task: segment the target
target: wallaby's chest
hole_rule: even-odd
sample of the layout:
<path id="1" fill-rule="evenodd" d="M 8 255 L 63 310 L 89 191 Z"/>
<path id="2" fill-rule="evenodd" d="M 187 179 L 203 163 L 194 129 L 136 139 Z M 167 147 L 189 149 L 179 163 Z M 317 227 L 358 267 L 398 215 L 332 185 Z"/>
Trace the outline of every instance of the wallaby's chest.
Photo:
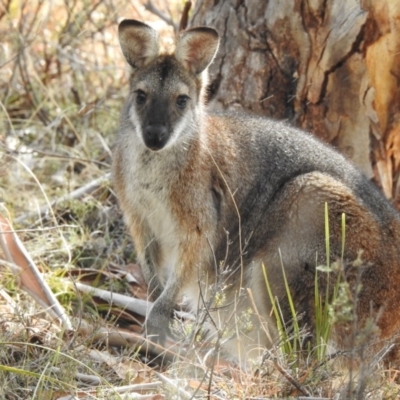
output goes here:
<path id="1" fill-rule="evenodd" d="M 175 154 L 163 157 L 156 154 L 146 152 L 142 154 L 136 154 L 129 162 L 126 186 L 127 193 L 132 205 L 141 216 L 147 219 L 149 224 L 157 231 L 160 231 L 155 227 L 161 225 L 164 230 L 168 225 L 171 234 L 171 225 L 179 225 L 179 220 L 185 217 L 186 213 L 190 212 L 192 214 L 197 207 L 196 205 L 204 196 L 204 183 L 199 181 L 205 178 L 195 170 L 197 169 L 191 164 L 189 169 L 184 161 L 178 160 Z"/>
<path id="2" fill-rule="evenodd" d="M 155 241 L 159 250 L 158 258 L 160 261 L 159 265 L 156 265 L 161 283 L 164 284 L 167 278 L 173 271 L 178 259 L 178 250 L 180 241 L 180 224 L 171 204 L 171 194 L 174 189 L 174 183 L 176 180 L 176 173 L 168 162 L 161 160 L 154 159 L 137 156 L 130 160 L 129 172 L 126 184 L 126 188 L 131 208 L 135 210 L 135 213 L 147 231 L 146 236 L 150 241 Z"/>
<path id="3" fill-rule="evenodd" d="M 210 186 L 211 180 L 206 169 L 196 168 L 196 162 L 186 163 L 173 157 L 150 157 L 136 154 L 125 161 L 127 170 L 126 179 L 124 187 L 126 198 L 130 203 L 129 209 L 133 210 L 146 233 L 147 240 L 156 242 L 159 253 L 157 267 L 160 279 L 163 284 L 179 262 L 180 253 L 185 250 L 181 246 L 187 242 L 188 236 L 196 236 L 201 242 L 201 237 L 213 235 L 214 228 L 210 222 L 214 216 L 213 197 Z"/>
<path id="4" fill-rule="evenodd" d="M 170 198 L 170 194 L 173 189 L 174 174 L 169 164 L 162 160 L 152 159 L 146 156 L 137 155 L 131 161 L 129 167 L 129 177 L 126 183 L 127 189 L 129 193 L 128 196 L 131 205 L 140 216 L 149 226 L 154 231 L 154 235 L 158 237 L 167 234 L 171 234 L 176 224 L 172 212 Z"/>

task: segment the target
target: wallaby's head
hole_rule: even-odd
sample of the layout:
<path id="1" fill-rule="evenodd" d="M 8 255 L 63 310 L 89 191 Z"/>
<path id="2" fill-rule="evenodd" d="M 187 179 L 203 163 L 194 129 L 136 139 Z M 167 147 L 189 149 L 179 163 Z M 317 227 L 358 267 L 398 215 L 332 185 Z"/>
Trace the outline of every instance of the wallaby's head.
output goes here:
<path id="1" fill-rule="evenodd" d="M 127 107 L 127 111 L 134 124 L 136 133 L 147 148 L 157 151 L 170 146 L 187 135 L 191 134 L 198 124 L 199 112 L 201 105 L 201 93 L 204 82 L 204 73 L 211 62 L 218 48 L 219 41 L 218 34 L 214 29 L 203 27 L 193 28 L 183 32 L 177 38 L 176 49 L 173 54 L 160 54 L 159 38 L 156 31 L 144 23 L 134 20 L 123 20 L 119 26 L 119 38 L 122 51 L 127 61 L 133 67 L 130 83 L 130 92 Z"/>

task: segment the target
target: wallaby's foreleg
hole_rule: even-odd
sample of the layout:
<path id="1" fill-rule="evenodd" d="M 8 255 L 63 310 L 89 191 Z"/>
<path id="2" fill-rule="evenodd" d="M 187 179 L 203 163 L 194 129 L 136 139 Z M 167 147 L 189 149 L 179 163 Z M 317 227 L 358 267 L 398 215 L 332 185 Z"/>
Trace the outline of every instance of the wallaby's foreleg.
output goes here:
<path id="1" fill-rule="evenodd" d="M 198 265 L 199 254 L 204 256 L 205 252 L 205 241 L 200 238 L 195 232 L 194 234 L 186 233 L 186 239 L 177 250 L 176 258 L 172 257 L 173 265 L 171 265 L 163 287 L 148 316 L 146 322 L 146 333 L 162 344 L 165 340 L 166 336 L 173 336 L 170 329 L 171 317 L 173 317 L 173 311 L 184 290 L 189 286 L 191 286 L 196 279 L 194 274 Z"/>
<path id="2" fill-rule="evenodd" d="M 140 217 L 133 217 L 129 219 L 128 225 L 130 228 L 131 235 L 133 239 L 137 257 L 140 263 L 141 269 L 148 287 L 148 294 L 151 299 L 156 300 L 161 294 L 163 289 L 158 275 L 157 266 L 159 262 L 159 247 L 158 243 L 155 239 L 145 221 L 140 221 Z"/>
<path id="3" fill-rule="evenodd" d="M 160 256 L 160 248 L 155 238 L 151 235 L 149 230 L 144 222 L 140 224 L 134 223 L 130 224 L 132 237 L 133 237 L 138 259 L 140 263 L 143 275 L 148 286 L 148 295 L 154 302 L 146 317 L 145 326 L 146 335 L 150 337 L 152 341 L 163 343 L 170 332 L 169 324 L 175 302 L 178 289 L 178 279 L 172 279 L 171 275 L 163 287 L 159 275 L 160 270 L 159 266 Z"/>
<path id="4" fill-rule="evenodd" d="M 162 291 L 157 299 L 154 303 L 146 319 L 145 325 L 146 335 L 153 341 L 163 344 L 167 336 L 174 336 L 171 332 L 170 325 L 173 316 L 173 312 L 182 283 L 181 280 L 181 276 L 175 274 L 171 274 L 168 279 Z"/>

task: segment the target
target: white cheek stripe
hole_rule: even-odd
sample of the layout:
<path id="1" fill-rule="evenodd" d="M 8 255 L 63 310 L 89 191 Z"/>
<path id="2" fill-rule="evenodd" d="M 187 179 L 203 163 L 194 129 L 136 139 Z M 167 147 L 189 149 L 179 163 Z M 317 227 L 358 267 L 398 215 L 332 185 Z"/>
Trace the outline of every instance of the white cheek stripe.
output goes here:
<path id="1" fill-rule="evenodd" d="M 166 148 L 170 147 L 178 141 L 178 140 L 182 135 L 182 134 L 185 130 L 190 131 L 191 129 L 191 123 L 192 113 L 187 112 L 183 117 L 182 117 L 178 123 L 170 136 L 170 137 L 164 148 Z"/>
<path id="2" fill-rule="evenodd" d="M 134 128 L 134 129 L 140 141 L 144 144 L 143 137 L 143 133 L 141 127 L 140 121 L 137 113 L 134 107 L 130 107 L 129 114 L 130 119 L 133 124 Z"/>

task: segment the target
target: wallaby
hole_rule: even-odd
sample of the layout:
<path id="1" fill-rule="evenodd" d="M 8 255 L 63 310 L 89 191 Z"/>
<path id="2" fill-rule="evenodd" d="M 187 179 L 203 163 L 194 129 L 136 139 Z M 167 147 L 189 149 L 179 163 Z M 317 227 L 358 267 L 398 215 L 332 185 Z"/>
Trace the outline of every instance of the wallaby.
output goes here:
<path id="1" fill-rule="evenodd" d="M 157 32 L 149 26 L 136 20 L 123 20 L 118 27 L 121 50 L 132 69 L 129 94 L 122 114 L 113 163 L 115 189 L 135 246 L 154 304 L 147 318 L 147 334 L 158 335 L 161 342 L 168 333 L 173 307 L 183 298 L 195 311 L 206 306 L 213 325 L 218 329 L 225 329 L 223 350 L 233 357 L 251 357 L 251 351 L 271 345 L 277 336 L 266 278 L 287 322 L 292 319 L 282 269 L 284 269 L 294 306 L 302 324 L 311 330 L 315 323 L 314 304 L 316 266 L 327 264 L 325 208 L 328 204 L 329 224 L 330 261 L 343 260 L 343 275 L 354 289 L 357 279 L 361 285 L 355 290 L 356 329 L 361 329 L 369 318 L 374 319 L 379 327 L 378 339 L 391 340 L 400 329 L 400 216 L 374 185 L 340 154 L 311 135 L 284 123 L 239 113 L 213 113 L 205 108 L 204 94 L 207 83 L 207 69 L 219 47 L 218 33 L 213 28 L 199 27 L 180 32 L 173 54 L 161 54 Z M 333 339 L 338 346 L 345 348 L 351 335 L 347 327 L 335 329 Z M 345 238 L 342 237 L 342 213 L 346 221 Z M 353 267 L 353 261 L 361 258 L 363 268 Z M 321 277 L 319 290 L 325 290 L 326 283 Z"/>

